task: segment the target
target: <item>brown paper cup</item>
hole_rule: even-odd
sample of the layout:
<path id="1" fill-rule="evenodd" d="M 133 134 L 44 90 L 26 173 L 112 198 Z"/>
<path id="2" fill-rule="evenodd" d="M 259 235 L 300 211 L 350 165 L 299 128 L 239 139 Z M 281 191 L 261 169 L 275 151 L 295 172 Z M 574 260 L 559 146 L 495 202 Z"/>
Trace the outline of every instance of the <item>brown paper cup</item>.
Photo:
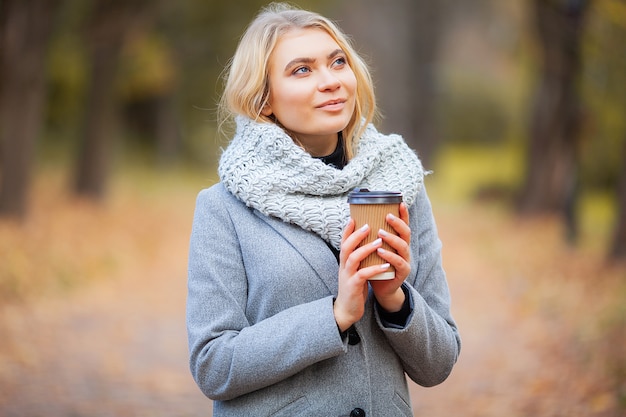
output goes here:
<path id="1" fill-rule="evenodd" d="M 350 207 L 350 215 L 355 221 L 357 229 L 366 224 L 370 225 L 370 231 L 368 235 L 361 243 L 359 247 L 369 244 L 378 238 L 378 232 L 381 228 L 391 234 L 397 234 L 386 221 L 387 214 L 391 213 L 398 217 L 399 215 L 399 205 L 402 200 L 402 195 L 396 192 L 380 191 L 370 191 L 366 189 L 357 189 L 350 193 L 348 200 Z M 387 263 L 375 251 L 361 262 L 360 268 Z M 374 276 L 369 280 L 386 280 L 395 278 L 395 270 L 391 265 L 388 269 Z M 383 242 L 382 248 L 390 251 L 394 251 L 387 243 Z"/>

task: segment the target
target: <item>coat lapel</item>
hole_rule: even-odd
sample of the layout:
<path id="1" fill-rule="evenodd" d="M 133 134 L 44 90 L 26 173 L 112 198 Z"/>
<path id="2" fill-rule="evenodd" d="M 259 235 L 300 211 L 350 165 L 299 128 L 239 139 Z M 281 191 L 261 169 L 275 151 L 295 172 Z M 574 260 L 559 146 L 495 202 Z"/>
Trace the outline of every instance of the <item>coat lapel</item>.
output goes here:
<path id="1" fill-rule="evenodd" d="M 331 294 L 336 295 L 338 291 L 338 265 L 334 255 L 323 240 L 322 238 L 312 232 L 307 231 L 296 225 L 284 222 L 282 220 L 267 216 L 254 209 L 255 215 L 264 221 L 293 246 L 309 264 L 326 286 Z"/>

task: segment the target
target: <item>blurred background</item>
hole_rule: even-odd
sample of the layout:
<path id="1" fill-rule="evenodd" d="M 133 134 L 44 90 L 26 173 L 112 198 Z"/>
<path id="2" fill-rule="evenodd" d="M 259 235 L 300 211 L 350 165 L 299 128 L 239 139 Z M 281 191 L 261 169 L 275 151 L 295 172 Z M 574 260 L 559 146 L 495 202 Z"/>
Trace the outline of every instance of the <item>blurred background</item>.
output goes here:
<path id="1" fill-rule="evenodd" d="M 303 0 L 290 3 L 322 13 L 342 26 L 371 67 L 382 116 L 378 123 L 382 131 L 401 133 L 433 173 L 427 181 L 444 246 L 444 260 L 464 344 L 459 364 L 448 382 L 429 390 L 411 387 L 416 415 L 537 416 L 617 416 L 626 413 L 626 13 L 625 0 L 467 0 L 462 2 L 415 0 Z M 187 243 L 197 191 L 216 182 L 216 161 L 230 138 L 218 135 L 215 110 L 222 87 L 222 72 L 248 22 L 267 1 L 161 0 L 0 0 L 0 335 L 0 416 L 175 416 L 210 415 L 210 401 L 202 396 L 187 373 L 184 316 Z"/>

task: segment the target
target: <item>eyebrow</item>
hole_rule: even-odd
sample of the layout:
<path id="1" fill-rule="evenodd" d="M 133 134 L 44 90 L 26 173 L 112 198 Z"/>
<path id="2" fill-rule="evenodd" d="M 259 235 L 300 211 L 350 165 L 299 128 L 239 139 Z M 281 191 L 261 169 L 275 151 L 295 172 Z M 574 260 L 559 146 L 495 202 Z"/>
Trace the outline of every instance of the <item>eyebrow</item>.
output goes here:
<path id="1" fill-rule="evenodd" d="M 308 58 L 303 57 L 299 58 L 296 58 L 290 61 L 289 61 L 285 67 L 285 71 L 287 71 L 291 68 L 299 64 L 309 64 L 313 63 L 317 60 L 313 58 Z M 331 59 L 338 55 L 342 54 L 346 54 L 345 53 L 342 49 L 339 48 L 332 51 L 332 52 L 327 55 L 327 59 Z"/>

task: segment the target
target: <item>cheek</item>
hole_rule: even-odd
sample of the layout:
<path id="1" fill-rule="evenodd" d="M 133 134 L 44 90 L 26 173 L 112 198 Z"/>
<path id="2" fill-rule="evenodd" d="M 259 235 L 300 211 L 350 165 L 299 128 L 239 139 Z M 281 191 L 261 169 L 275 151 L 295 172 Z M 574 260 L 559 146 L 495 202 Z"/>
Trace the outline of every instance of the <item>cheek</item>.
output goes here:
<path id="1" fill-rule="evenodd" d="M 357 83 L 356 77 L 352 71 L 345 81 L 344 84 L 347 90 L 352 94 L 353 98 L 356 95 Z"/>
<path id="2" fill-rule="evenodd" d="M 275 113 L 289 114 L 299 110 L 298 108 L 300 108 L 308 102 L 308 97 L 305 92 L 301 91 L 296 87 L 290 86 L 283 86 L 280 90 L 281 94 L 274 95 L 271 101 L 271 105 Z"/>
<path id="3" fill-rule="evenodd" d="M 274 107 L 282 109 L 283 111 L 287 110 L 295 105 L 297 105 L 300 100 L 298 94 L 293 94 L 293 90 L 284 89 L 282 94 L 275 96 Z"/>

